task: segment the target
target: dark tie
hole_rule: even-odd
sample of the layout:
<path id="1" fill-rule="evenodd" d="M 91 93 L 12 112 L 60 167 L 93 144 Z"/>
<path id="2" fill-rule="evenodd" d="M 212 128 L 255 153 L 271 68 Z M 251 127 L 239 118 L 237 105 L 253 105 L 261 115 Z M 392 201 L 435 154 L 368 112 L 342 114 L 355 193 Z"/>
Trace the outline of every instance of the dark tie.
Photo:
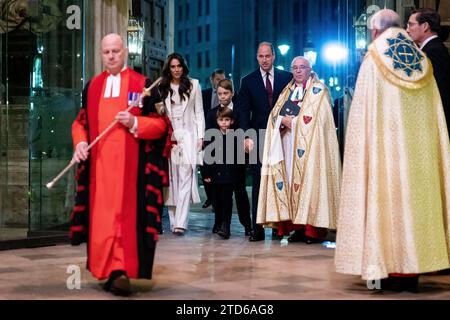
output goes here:
<path id="1" fill-rule="evenodd" d="M 266 88 L 268 96 L 269 103 L 270 107 L 272 107 L 273 99 L 273 91 L 269 75 L 271 74 L 269 73 L 267 73 L 266 76 Z"/>

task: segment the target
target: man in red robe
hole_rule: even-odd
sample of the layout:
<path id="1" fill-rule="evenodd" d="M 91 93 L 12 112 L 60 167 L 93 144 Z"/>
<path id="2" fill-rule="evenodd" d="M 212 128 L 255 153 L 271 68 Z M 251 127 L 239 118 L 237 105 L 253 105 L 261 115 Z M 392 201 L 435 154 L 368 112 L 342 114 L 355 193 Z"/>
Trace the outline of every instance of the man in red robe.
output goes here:
<path id="1" fill-rule="evenodd" d="M 75 147 L 74 158 L 80 164 L 77 174 L 78 188 L 75 208 L 71 217 L 71 238 L 74 245 L 87 241 L 88 257 L 87 267 L 98 280 L 109 279 L 105 285 L 105 289 L 115 294 L 124 295 L 130 294 L 130 278 L 151 278 L 154 253 L 163 203 L 162 188 L 167 182 L 167 153 L 166 142 L 169 136 L 167 117 L 157 114 L 152 95 L 144 99 L 143 108 L 133 108 L 130 112 L 126 112 L 130 94 L 141 94 L 146 84 L 146 78 L 126 67 L 127 50 L 121 37 L 116 34 L 109 34 L 102 39 L 101 54 L 106 71 L 95 77 L 87 84 L 83 94 L 83 106 L 72 127 L 73 142 Z M 88 152 L 86 147 L 115 120 L 119 120 L 116 126 L 107 134 Z"/>

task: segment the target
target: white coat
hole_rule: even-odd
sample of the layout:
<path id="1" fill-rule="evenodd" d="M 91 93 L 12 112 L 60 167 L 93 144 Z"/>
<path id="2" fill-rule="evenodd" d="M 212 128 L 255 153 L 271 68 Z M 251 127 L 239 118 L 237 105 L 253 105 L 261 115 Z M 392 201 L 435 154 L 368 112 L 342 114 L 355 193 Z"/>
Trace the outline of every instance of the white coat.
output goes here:
<path id="1" fill-rule="evenodd" d="M 174 131 L 173 138 L 177 141 L 177 145 L 172 149 L 171 160 L 171 165 L 176 161 L 182 164 L 190 164 L 192 168 L 191 201 L 198 204 L 200 200 L 198 189 L 197 178 L 197 164 L 202 165 L 202 152 L 201 148 L 197 148 L 197 139 L 204 139 L 205 129 L 205 124 L 201 88 L 198 80 L 194 79 L 190 79 L 192 86 L 192 90 L 189 99 L 182 100 L 183 112 L 183 130 L 178 130 Z M 177 206 L 177 190 L 174 190 L 171 183 L 165 193 L 165 204 L 169 206 Z M 171 98 L 169 95 L 164 102 L 166 112 L 171 122 L 173 123 L 171 108 Z M 176 152 L 176 148 L 183 148 L 183 155 L 182 160 L 177 156 L 178 152 Z M 171 174 L 171 170 L 169 170 L 169 181 L 173 181 Z"/>

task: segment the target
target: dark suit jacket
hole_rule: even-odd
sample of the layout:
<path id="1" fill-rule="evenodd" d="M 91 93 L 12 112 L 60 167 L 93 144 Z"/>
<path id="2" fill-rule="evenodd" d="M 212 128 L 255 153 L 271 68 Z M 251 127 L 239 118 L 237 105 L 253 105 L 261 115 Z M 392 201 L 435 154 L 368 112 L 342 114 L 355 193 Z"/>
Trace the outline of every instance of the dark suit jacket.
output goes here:
<path id="1" fill-rule="evenodd" d="M 211 129 L 215 129 L 219 130 L 219 127 L 217 123 L 217 112 L 221 106 L 219 105 L 209 111 L 206 121 L 206 130 Z M 231 170 L 236 170 L 239 172 L 237 181 L 245 185 L 246 174 L 245 171 L 245 165 L 239 165 Z M 235 97 L 233 97 L 233 115 L 235 119 L 231 128 L 232 130 L 236 130 L 240 128 L 238 120 L 236 116 L 236 104 Z M 242 137 L 239 136 L 235 138 L 236 148 L 245 144 Z M 211 177 L 211 167 L 206 169 L 210 171 L 205 172 L 205 174 L 209 174 Z M 205 141 L 205 146 L 209 145 L 213 141 Z M 248 160 L 248 156 L 246 153 L 245 158 L 246 164 Z"/>
<path id="2" fill-rule="evenodd" d="M 220 106 L 221 105 L 218 105 L 208 111 L 207 114 L 206 118 L 205 125 L 206 130 L 213 128 L 215 129 L 219 129 L 219 127 L 217 123 L 217 111 L 219 110 Z M 232 129 L 236 129 L 240 128 L 238 122 L 236 109 L 236 102 L 237 104 L 235 97 L 233 97 L 233 115 L 235 118 L 232 127 Z"/>
<path id="3" fill-rule="evenodd" d="M 222 155 L 222 159 L 217 161 L 214 163 L 209 165 L 205 165 L 205 176 L 212 179 L 212 183 L 217 184 L 233 184 L 242 181 L 242 177 L 245 176 L 245 164 L 238 164 L 238 147 L 243 148 L 243 142 L 239 143 L 237 138 L 234 136 L 234 143 L 231 145 L 227 144 L 227 135 L 224 133 L 220 139 L 222 140 L 220 146 L 216 151 Z M 234 148 L 234 160 L 230 163 L 227 163 L 227 154 L 231 153 L 233 150 L 228 150 L 229 146 L 230 147 Z M 215 152 L 213 152 L 213 156 L 215 156 Z"/>
<path id="4" fill-rule="evenodd" d="M 449 52 L 447 48 L 442 42 L 439 38 L 435 38 L 425 45 L 423 50 L 431 61 L 434 71 L 434 75 L 438 85 L 446 116 L 448 126 L 450 123 L 450 56 Z"/>
<path id="5" fill-rule="evenodd" d="M 203 90 L 202 89 L 202 94 L 203 106 L 204 110 L 205 120 L 207 119 L 208 112 L 210 111 L 212 107 L 211 105 L 212 95 L 213 89 L 211 88 Z"/>
<path id="6" fill-rule="evenodd" d="M 259 67 L 257 70 L 242 78 L 239 95 L 237 100 L 236 111 L 240 128 L 245 131 L 251 128 L 258 130 L 266 128 L 269 115 L 277 100 L 281 92 L 292 79 L 292 74 L 275 68 L 274 75 L 273 101 L 272 105 L 269 105 L 268 96 L 262 76 Z"/>

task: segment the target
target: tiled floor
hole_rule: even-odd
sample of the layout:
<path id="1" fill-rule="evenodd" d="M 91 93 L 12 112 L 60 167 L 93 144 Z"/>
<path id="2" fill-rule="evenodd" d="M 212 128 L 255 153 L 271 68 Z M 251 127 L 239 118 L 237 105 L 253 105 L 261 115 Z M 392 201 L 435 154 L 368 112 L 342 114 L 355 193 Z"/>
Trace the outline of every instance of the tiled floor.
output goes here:
<path id="1" fill-rule="evenodd" d="M 236 300 L 262 299 L 267 300 L 336 299 L 450 299 L 450 276 L 421 276 L 421 286 L 418 293 L 394 293 L 369 291 L 364 283 L 357 277 L 342 275 L 334 272 L 333 261 L 334 250 L 326 248 L 322 245 L 290 244 L 285 241 L 271 241 L 268 230 L 265 242 L 250 243 L 245 236 L 236 216 L 233 217 L 232 237 L 228 240 L 222 240 L 210 232 L 213 222 L 213 213 L 194 205 L 191 212 L 190 230 L 185 237 L 178 237 L 168 233 L 162 235 L 158 244 L 154 268 L 154 279 L 150 281 L 133 281 L 132 285 L 136 293 L 128 299 L 189 300 L 231 299 Z M 103 291 L 96 280 L 84 269 L 85 261 L 85 247 L 55 246 L 50 247 L 0 252 L 0 299 L 119 299 Z M 78 266 L 81 270 L 81 290 L 68 290 L 66 283 L 71 274 L 67 270 L 72 266 Z"/>

